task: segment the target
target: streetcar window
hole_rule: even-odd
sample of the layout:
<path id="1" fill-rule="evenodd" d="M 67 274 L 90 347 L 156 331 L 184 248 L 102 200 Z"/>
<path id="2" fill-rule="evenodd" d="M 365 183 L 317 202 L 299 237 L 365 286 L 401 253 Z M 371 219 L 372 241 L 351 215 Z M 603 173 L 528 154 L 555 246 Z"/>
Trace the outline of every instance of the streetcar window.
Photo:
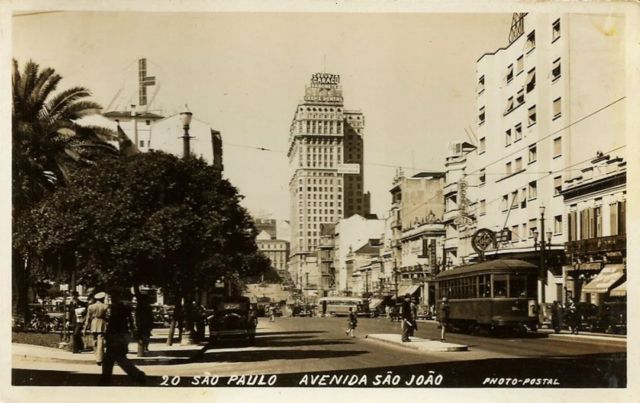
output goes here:
<path id="1" fill-rule="evenodd" d="M 494 275 L 493 284 L 493 288 L 494 292 L 493 296 L 494 298 L 501 297 L 507 297 L 507 276 L 505 275 Z"/>
<path id="2" fill-rule="evenodd" d="M 527 287 L 527 293 L 529 297 L 536 297 L 537 295 L 537 278 L 535 274 L 533 275 L 528 276 Z"/>
<path id="3" fill-rule="evenodd" d="M 479 278 L 479 297 L 485 297 L 485 294 L 487 290 L 487 286 L 485 281 L 485 277 L 484 275 L 480 275 Z"/>
<path id="4" fill-rule="evenodd" d="M 509 296 L 514 298 L 519 297 L 528 297 L 527 293 L 525 277 L 522 275 L 515 274 L 510 276 L 509 283 Z"/>

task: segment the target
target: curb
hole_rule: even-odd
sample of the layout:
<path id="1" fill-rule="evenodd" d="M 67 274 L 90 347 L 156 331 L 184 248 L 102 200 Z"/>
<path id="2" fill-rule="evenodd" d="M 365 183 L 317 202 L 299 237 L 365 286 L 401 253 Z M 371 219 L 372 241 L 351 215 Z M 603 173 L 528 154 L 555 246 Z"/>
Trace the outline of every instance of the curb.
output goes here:
<path id="1" fill-rule="evenodd" d="M 444 343 L 433 340 L 424 339 L 416 337 L 410 337 L 411 342 L 405 343 L 399 341 L 387 339 L 389 338 L 379 337 L 383 335 L 371 334 L 373 335 L 366 335 L 365 339 L 376 341 L 422 352 L 453 352 L 468 351 L 468 346 L 464 345 L 449 343 Z M 393 336 L 399 336 L 398 334 Z"/>
<path id="2" fill-rule="evenodd" d="M 583 335 L 561 334 L 549 333 L 546 335 L 550 338 L 575 342 L 591 343 L 594 342 L 606 342 L 612 344 L 627 344 L 627 337 L 616 337 L 593 335 Z"/>

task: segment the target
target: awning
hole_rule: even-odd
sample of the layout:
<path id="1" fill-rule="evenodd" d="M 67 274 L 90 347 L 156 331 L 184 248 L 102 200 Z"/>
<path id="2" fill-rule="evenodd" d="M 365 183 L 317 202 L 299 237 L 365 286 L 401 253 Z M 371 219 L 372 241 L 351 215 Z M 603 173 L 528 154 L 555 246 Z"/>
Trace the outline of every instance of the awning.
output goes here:
<path id="1" fill-rule="evenodd" d="M 407 294 L 412 295 L 420 288 L 420 287 L 419 283 L 418 285 L 414 285 L 406 286 L 402 288 L 400 288 L 398 292 L 398 296 L 401 297 Z"/>
<path id="2" fill-rule="evenodd" d="M 618 280 L 624 276 L 624 264 L 613 264 L 611 265 L 606 265 L 598 275 L 590 282 L 582 288 L 582 292 L 587 293 L 606 293 Z"/>
<path id="3" fill-rule="evenodd" d="M 372 310 L 376 309 L 383 301 L 382 299 L 376 299 L 374 298 L 370 300 L 369 305 L 369 309 Z"/>
<path id="4" fill-rule="evenodd" d="M 626 282 L 626 281 L 622 283 L 622 284 L 615 288 L 610 292 L 610 296 L 615 297 L 623 297 L 627 295 Z"/>

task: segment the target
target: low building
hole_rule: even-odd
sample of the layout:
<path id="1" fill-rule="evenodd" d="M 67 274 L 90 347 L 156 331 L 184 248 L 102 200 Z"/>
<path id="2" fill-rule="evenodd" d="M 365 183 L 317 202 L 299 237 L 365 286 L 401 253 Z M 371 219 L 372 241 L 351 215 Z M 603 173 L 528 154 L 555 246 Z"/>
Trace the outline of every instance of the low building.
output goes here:
<path id="1" fill-rule="evenodd" d="M 563 267 L 565 290 L 563 294 L 565 298 L 572 296 L 583 302 L 590 302 L 598 305 L 612 296 L 626 296 L 626 287 L 624 283 L 626 275 L 626 162 L 622 158 L 599 153 L 590 165 L 581 170 L 581 174 L 565 182 L 561 193 L 565 204 L 566 227 L 562 229 L 562 220 L 554 220 L 555 231 L 565 230 L 567 235 L 565 249 L 569 263 Z M 618 286 L 622 286 L 618 292 L 614 292 Z"/>

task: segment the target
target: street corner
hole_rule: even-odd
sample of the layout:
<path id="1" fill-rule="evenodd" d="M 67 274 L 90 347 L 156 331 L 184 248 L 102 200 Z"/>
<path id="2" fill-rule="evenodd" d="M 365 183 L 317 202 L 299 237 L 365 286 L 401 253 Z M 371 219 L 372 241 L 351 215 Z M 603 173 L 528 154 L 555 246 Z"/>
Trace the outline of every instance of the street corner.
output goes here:
<path id="1" fill-rule="evenodd" d="M 468 351 L 468 345 L 457 344 L 453 343 L 445 342 L 417 337 L 410 337 L 410 342 L 402 342 L 400 334 L 370 334 L 364 337 L 367 339 L 394 345 L 423 352 L 453 352 Z"/>

